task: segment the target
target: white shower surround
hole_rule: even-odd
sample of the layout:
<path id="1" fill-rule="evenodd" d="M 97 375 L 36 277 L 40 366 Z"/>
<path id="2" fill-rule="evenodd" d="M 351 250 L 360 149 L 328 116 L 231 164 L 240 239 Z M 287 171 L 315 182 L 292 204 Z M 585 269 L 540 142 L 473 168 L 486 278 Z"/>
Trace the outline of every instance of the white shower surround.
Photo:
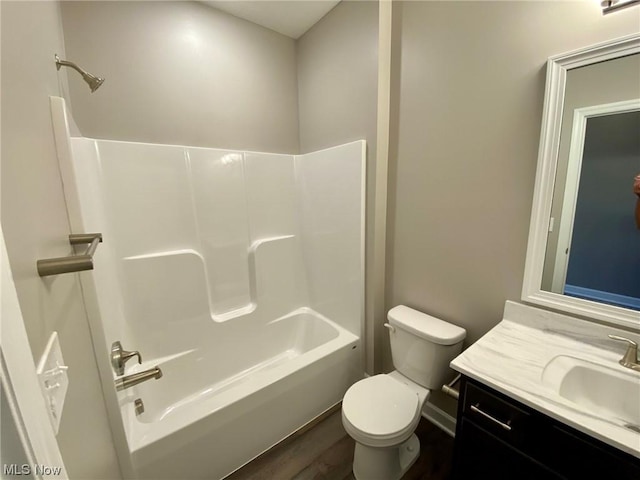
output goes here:
<path id="1" fill-rule="evenodd" d="M 365 142 L 360 141 L 304 155 L 285 155 L 100 140 L 69 137 L 63 99 L 52 97 L 52 111 L 62 177 L 73 232 L 102 232 L 105 240 L 96 253 L 94 272 L 81 274 L 97 356 L 107 355 L 112 342 L 120 339 L 125 349 L 141 351 L 143 365 L 127 364 L 126 375 L 158 365 L 165 375 L 116 394 L 110 389 L 106 394 L 114 438 L 126 437 L 127 448 L 116 446 L 125 471 L 131 470 L 138 478 L 223 478 L 338 402 L 348 387 L 363 376 L 364 262 Z M 98 361 L 105 388 L 112 389 L 113 375 L 107 358 Z M 145 401 L 145 413 L 135 416 L 133 402 L 137 397 Z"/>

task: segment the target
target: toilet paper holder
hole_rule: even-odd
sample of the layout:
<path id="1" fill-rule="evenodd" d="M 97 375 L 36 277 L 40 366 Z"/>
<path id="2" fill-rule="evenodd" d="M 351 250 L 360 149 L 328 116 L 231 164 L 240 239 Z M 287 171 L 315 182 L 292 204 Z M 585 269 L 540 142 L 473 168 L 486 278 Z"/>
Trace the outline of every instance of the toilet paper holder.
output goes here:
<path id="1" fill-rule="evenodd" d="M 455 389 L 454 386 L 460 379 L 462 374 L 458 374 L 452 381 L 447 384 L 443 385 L 441 390 L 446 394 L 451 397 L 457 400 L 459 399 L 459 390 Z"/>

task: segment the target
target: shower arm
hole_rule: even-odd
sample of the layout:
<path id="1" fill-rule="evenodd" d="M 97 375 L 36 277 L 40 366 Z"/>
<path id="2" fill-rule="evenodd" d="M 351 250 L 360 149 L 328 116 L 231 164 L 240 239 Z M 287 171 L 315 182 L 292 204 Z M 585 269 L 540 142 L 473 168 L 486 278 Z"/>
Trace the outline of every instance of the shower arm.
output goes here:
<path id="1" fill-rule="evenodd" d="M 66 66 L 70 67 L 74 69 L 82 75 L 85 76 L 89 76 L 87 75 L 93 76 L 74 63 L 69 61 L 63 60 L 62 61 L 56 53 L 55 57 L 57 70 L 59 71 L 62 66 Z"/>
<path id="2" fill-rule="evenodd" d="M 97 77 L 87 72 L 83 69 L 74 63 L 66 60 L 61 60 L 57 54 L 55 54 L 56 67 L 58 72 L 62 66 L 66 66 L 72 68 L 82 75 L 84 80 L 89 86 L 92 93 L 96 91 L 104 81 L 105 78 Z"/>

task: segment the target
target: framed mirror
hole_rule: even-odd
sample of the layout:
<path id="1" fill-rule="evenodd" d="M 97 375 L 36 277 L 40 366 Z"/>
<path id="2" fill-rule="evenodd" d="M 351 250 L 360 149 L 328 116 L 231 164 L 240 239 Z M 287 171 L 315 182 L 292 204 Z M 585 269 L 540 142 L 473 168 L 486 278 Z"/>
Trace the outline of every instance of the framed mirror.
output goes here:
<path id="1" fill-rule="evenodd" d="M 640 33 L 553 57 L 548 60 L 545 96 L 536 180 L 522 294 L 523 301 L 640 331 L 640 228 L 636 225 L 635 210 L 639 198 L 633 193 L 634 177 L 640 173 Z"/>

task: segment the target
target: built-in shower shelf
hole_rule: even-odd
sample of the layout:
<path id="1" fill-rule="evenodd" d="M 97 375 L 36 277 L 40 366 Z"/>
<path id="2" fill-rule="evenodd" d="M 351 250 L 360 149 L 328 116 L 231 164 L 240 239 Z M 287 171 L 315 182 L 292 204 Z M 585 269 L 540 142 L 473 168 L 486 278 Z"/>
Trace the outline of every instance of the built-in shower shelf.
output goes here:
<path id="1" fill-rule="evenodd" d="M 159 305 L 155 314 L 158 318 L 171 318 L 178 307 L 195 313 L 191 316 L 206 316 L 215 322 L 220 323 L 252 315 L 259 307 L 283 313 L 297 307 L 295 292 L 303 278 L 301 254 L 298 238 L 294 235 L 282 235 L 261 238 L 253 242 L 247 250 L 246 263 L 248 282 L 240 299 L 246 299 L 247 303 L 231 302 L 232 308 L 222 309 L 216 298 L 225 298 L 224 294 L 213 287 L 212 277 L 221 273 L 210 267 L 211 262 L 204 254 L 194 249 L 176 249 L 123 257 L 125 277 L 133 294 L 130 298 L 135 315 L 145 315 L 149 305 Z"/>
<path id="2" fill-rule="evenodd" d="M 246 306 L 236 309 L 222 313 L 215 314 L 211 312 L 211 318 L 216 322 L 224 322 L 251 314 L 256 310 L 257 304 L 252 302 Z"/>
<path id="3" fill-rule="evenodd" d="M 176 250 L 171 250 L 138 255 L 123 257 L 123 261 L 130 261 L 151 259 L 158 258 L 173 256 L 186 255 L 194 255 L 202 259 L 203 259 L 201 254 L 195 250 L 191 249 L 180 249 Z"/>
<path id="4" fill-rule="evenodd" d="M 252 243 L 249 249 L 249 254 L 255 254 L 259 247 L 263 245 L 268 243 L 275 242 L 283 240 L 291 239 L 295 237 L 295 235 L 283 235 L 281 236 L 266 237 L 257 240 Z"/>

